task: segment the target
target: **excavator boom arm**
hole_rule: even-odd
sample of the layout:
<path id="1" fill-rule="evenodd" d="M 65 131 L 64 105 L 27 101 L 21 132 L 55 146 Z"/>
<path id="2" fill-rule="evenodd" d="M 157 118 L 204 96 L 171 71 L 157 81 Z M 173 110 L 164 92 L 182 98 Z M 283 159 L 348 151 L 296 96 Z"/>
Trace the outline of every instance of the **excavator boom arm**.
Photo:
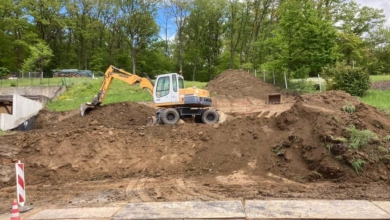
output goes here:
<path id="1" fill-rule="evenodd" d="M 144 77 L 141 77 L 135 74 L 130 73 L 126 71 L 115 67 L 111 65 L 106 71 L 104 76 L 105 76 L 97 97 L 93 104 L 96 105 L 103 103 L 104 100 L 106 96 L 107 91 L 109 90 L 113 79 L 118 79 L 130 85 L 135 85 L 133 84 L 139 83 L 139 84 L 142 89 L 146 89 L 149 93 L 149 94 L 153 96 L 153 85 L 149 79 Z"/>
<path id="2" fill-rule="evenodd" d="M 104 75 L 104 79 L 96 98 L 93 99 L 92 103 L 82 104 L 80 107 L 82 117 L 87 109 L 92 109 L 95 107 L 100 105 L 104 100 L 113 80 L 114 79 L 118 79 L 125 82 L 130 85 L 135 85 L 133 84 L 139 83 L 140 87 L 147 90 L 152 97 L 153 95 L 153 89 L 154 87 L 151 81 L 147 78 L 138 76 L 138 75 L 130 73 L 124 70 L 115 67 L 111 65 L 110 65 L 108 69 L 106 71 Z"/>

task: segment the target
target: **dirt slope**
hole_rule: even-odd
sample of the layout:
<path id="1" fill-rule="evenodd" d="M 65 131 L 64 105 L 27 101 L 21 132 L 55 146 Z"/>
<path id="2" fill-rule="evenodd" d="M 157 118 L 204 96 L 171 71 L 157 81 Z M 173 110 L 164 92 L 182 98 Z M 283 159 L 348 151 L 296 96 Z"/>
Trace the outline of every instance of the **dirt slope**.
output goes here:
<path id="1" fill-rule="evenodd" d="M 98 194 L 110 197 L 101 201 L 165 201 L 195 199 L 211 200 L 216 199 L 247 198 L 322 198 L 389 199 L 390 143 L 387 136 L 390 132 L 389 116 L 343 92 L 332 91 L 314 94 L 290 97 L 294 102 L 289 110 L 266 117 L 260 113 L 242 114 L 233 114 L 226 123 L 211 126 L 201 124 L 189 123 L 172 126 L 144 127 L 146 118 L 154 113 L 154 109 L 137 103 L 121 103 L 103 106 L 90 112 L 84 117 L 80 117 L 78 111 L 58 113 L 42 110 L 37 119 L 37 129 L 29 132 L 20 132 L 0 137 L 0 198 L 12 198 L 14 191 L 12 187 L 14 183 L 13 163 L 21 159 L 26 165 L 26 180 L 32 190 L 30 198 L 35 201 L 78 205 L 78 195 L 88 195 L 94 205 L 102 203 L 91 199 Z M 238 86 L 233 94 L 241 97 L 254 94 L 263 100 L 265 92 L 280 91 L 245 73 L 237 71 L 227 71 L 210 83 L 208 87 L 220 95 L 233 84 Z M 348 130 L 352 125 L 361 130 L 368 129 L 378 135 L 365 146 L 357 150 L 350 148 L 351 134 Z M 355 106 L 355 111 L 349 113 L 341 109 L 346 106 Z M 357 161 L 364 161 L 358 173 L 353 164 Z M 248 79 L 240 76 L 232 82 L 230 74 L 248 75 Z M 88 186 L 90 181 L 97 184 L 95 188 Z M 41 185 L 54 190 L 41 190 Z M 260 93 L 248 91 L 250 87 Z M 7 206 L 0 206 L 0 210 L 6 210 Z M 263 87 L 251 87 L 253 83 Z M 53 194 L 58 199 L 49 199 Z"/>

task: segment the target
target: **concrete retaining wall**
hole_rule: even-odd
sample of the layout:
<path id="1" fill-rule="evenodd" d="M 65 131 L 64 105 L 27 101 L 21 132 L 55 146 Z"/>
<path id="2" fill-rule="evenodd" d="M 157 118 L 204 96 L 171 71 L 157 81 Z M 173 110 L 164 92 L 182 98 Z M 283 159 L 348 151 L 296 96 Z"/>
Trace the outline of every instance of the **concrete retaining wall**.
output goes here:
<path id="1" fill-rule="evenodd" d="M 39 87 L 16 87 L 4 88 L 0 89 L 0 96 L 3 95 L 12 95 L 17 94 L 21 95 L 34 96 L 45 96 L 49 98 L 50 99 L 54 99 L 60 94 L 66 90 L 66 86 L 41 86 Z"/>
<path id="2" fill-rule="evenodd" d="M 31 100 L 22 96 L 15 94 L 13 96 L 13 113 L 12 115 L 4 113 L 0 114 L 0 129 L 4 131 L 12 129 L 16 127 L 30 118 L 36 115 L 43 106 L 43 104 L 37 101 Z"/>

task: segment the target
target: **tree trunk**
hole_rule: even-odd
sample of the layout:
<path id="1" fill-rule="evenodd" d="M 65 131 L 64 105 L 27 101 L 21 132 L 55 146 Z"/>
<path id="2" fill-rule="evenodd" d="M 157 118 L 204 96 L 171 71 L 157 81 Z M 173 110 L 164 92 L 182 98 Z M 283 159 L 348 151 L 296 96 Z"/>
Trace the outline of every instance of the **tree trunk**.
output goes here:
<path id="1" fill-rule="evenodd" d="M 132 73 L 135 74 L 136 74 L 136 59 L 135 54 L 136 56 L 135 51 L 135 49 L 133 49 L 135 48 L 131 49 L 131 53 L 132 67 Z"/>

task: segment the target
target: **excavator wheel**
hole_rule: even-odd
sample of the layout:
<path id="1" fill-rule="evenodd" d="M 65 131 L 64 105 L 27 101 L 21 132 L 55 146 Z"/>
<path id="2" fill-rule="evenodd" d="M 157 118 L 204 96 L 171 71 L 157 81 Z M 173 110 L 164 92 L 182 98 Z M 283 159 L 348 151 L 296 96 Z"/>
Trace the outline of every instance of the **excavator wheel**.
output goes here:
<path id="1" fill-rule="evenodd" d="M 219 118 L 219 116 L 217 112 L 215 111 L 217 110 L 211 109 L 207 109 L 207 110 L 203 112 L 202 117 L 202 122 L 205 124 L 214 124 L 218 122 Z"/>
<path id="2" fill-rule="evenodd" d="M 146 126 L 152 126 L 156 125 L 157 121 L 156 117 L 154 116 L 150 117 L 148 117 L 147 120 Z"/>
<path id="3" fill-rule="evenodd" d="M 161 119 L 164 124 L 173 125 L 177 124 L 180 119 L 180 115 L 179 113 L 176 109 L 172 108 L 167 108 L 169 109 L 165 109 L 161 114 Z"/>
<path id="4" fill-rule="evenodd" d="M 202 123 L 202 116 L 200 115 L 195 115 L 195 123 Z"/>

